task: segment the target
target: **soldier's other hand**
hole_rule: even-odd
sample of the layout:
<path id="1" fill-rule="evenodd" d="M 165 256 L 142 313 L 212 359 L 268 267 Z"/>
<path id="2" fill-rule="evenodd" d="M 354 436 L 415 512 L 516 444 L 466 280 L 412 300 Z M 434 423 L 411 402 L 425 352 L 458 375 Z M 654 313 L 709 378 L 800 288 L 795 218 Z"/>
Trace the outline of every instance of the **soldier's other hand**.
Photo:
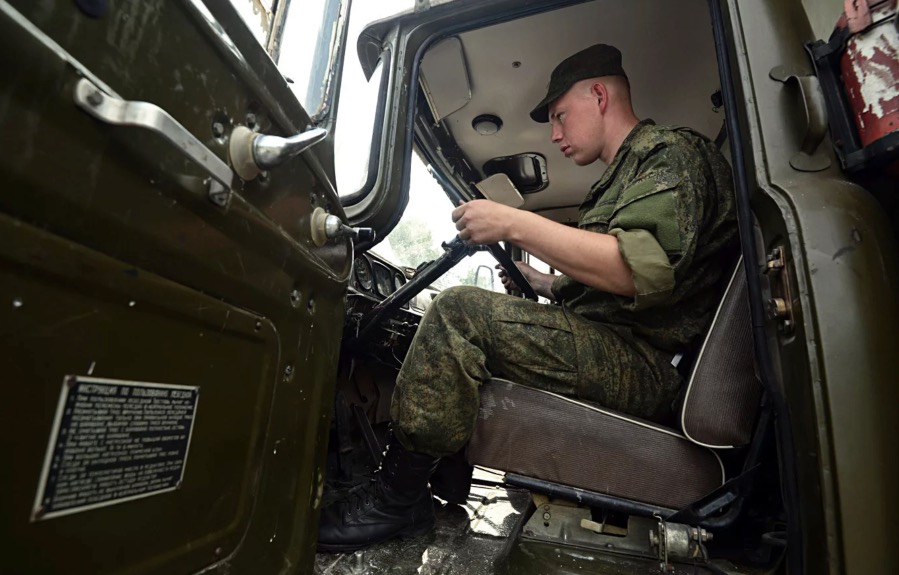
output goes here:
<path id="1" fill-rule="evenodd" d="M 541 274 L 534 268 L 528 264 L 518 261 L 514 261 L 515 264 L 519 269 L 523 275 L 533 287 Z M 505 289 L 509 291 L 520 290 L 516 283 L 512 280 L 503 266 L 498 264 L 494 267 L 499 270 L 498 275 Z"/>
<path id="2" fill-rule="evenodd" d="M 492 244 L 507 239 L 512 219 L 518 210 L 489 200 L 472 200 L 461 205 L 452 212 L 452 219 L 455 224 L 461 238 L 469 245 L 479 245 Z"/>

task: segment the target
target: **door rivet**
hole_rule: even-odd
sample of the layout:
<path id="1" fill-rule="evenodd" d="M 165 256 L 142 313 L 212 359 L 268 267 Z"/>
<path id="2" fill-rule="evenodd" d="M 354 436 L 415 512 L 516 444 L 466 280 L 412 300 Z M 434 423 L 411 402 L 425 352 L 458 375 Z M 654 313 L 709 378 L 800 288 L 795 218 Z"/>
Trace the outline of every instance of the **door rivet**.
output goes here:
<path id="1" fill-rule="evenodd" d="M 295 289 L 290 293 L 290 302 L 293 307 L 298 307 L 300 303 L 301 299 L 301 294 L 299 290 Z"/>

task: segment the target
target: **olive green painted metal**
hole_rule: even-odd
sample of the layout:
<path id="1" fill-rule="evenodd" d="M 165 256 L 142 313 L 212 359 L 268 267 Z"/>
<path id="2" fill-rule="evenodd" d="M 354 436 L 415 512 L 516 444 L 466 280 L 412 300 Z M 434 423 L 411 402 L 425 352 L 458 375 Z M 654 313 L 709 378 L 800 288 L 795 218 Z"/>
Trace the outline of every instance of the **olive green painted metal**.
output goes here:
<path id="1" fill-rule="evenodd" d="M 9 395 L 0 405 L 0 453 L 7 464 L 0 480 L 5 569 L 25 573 L 303 572 L 311 569 L 337 360 L 352 253 L 348 241 L 315 247 L 310 236 L 310 216 L 315 206 L 343 215 L 331 182 L 316 155 L 307 152 L 247 184 L 235 179 L 230 205 L 222 208 L 209 200 L 205 174 L 159 137 L 140 129 L 113 127 L 90 116 L 74 104 L 74 88 L 83 75 L 124 99 L 150 102 L 167 111 L 214 155 L 227 162 L 228 138 L 232 125 L 246 124 L 251 113 L 260 133 L 290 136 L 308 120 L 296 102 L 265 83 L 252 84 L 247 79 L 281 77 L 245 38 L 231 38 L 248 68 L 236 70 L 234 54 L 201 16 L 193 2 L 151 1 L 113 2 L 104 18 L 87 18 L 73 3 L 0 2 L 0 214 L 0 364 Z M 31 510 L 63 377 L 90 373 L 96 377 L 200 386 L 200 398 L 183 484 L 175 491 L 61 517 L 32 521 Z"/>
<path id="2" fill-rule="evenodd" d="M 598 553 L 592 550 L 582 549 L 572 546 L 561 546 L 530 540 L 520 540 L 510 547 L 507 557 L 496 569 L 496 575 L 540 575 L 550 573 L 554 575 L 579 575 L 585 573 L 595 573 L 605 575 L 628 575 L 664 572 L 660 569 L 658 560 L 636 558 L 612 553 Z M 700 565 L 671 564 L 670 575 L 709 575 L 714 572 Z"/>
<path id="3" fill-rule="evenodd" d="M 279 335 L 271 321 L 82 247 L 4 215 L 0 219 L 2 259 L 3 345 L 0 367 L 12 380 L 2 419 L 5 455 L 13 460 L 12 473 L 4 473 L 6 541 L 15 542 L 13 564 L 18 572 L 110 571 L 120 566 L 146 572 L 163 566 L 181 571 L 207 564 L 217 548 L 228 554 L 235 550 L 248 524 L 254 498 L 254 476 L 263 459 L 264 424 L 278 378 Z M 90 374 L 117 379 L 197 385 L 201 388 L 196 424 L 183 485 L 175 492 L 52 519 L 31 521 L 31 495 L 36 489 L 63 379 L 69 374 Z M 189 542 L 194 549 L 162 562 L 156 556 L 170 553 Z M 108 545 L 114 553 L 101 551 Z"/>
<path id="4" fill-rule="evenodd" d="M 810 67 L 801 46 L 813 37 L 800 1 L 727 0 L 735 44 L 733 52 L 740 77 L 744 109 L 738 110 L 747 129 L 750 183 L 756 190 L 753 208 L 761 227 L 766 252 L 781 246 L 786 252 L 794 290 L 795 333 L 778 333 L 775 320 L 769 323 L 771 345 L 778 359 L 781 382 L 790 407 L 797 444 L 806 573 L 891 573 L 894 565 L 890 535 L 899 507 L 899 466 L 895 446 L 899 423 L 895 411 L 899 396 L 895 383 L 899 365 L 894 343 L 899 339 L 899 252 L 885 213 L 869 193 L 848 181 L 835 167 L 814 174 L 792 169 L 788 160 L 800 149 L 805 131 L 801 92 L 768 77 L 773 67 L 786 66 L 799 70 Z M 832 159 L 831 143 L 827 139 L 823 145 Z"/>

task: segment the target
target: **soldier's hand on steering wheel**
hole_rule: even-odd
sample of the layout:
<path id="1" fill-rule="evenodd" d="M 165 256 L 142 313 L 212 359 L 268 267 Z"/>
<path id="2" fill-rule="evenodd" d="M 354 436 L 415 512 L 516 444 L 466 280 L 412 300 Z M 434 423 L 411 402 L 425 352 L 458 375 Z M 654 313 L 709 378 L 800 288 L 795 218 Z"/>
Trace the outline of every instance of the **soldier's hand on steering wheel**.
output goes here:
<path id="1" fill-rule="evenodd" d="M 452 217 L 461 238 L 469 245 L 480 245 L 491 244 L 506 240 L 508 235 L 511 219 L 514 215 L 515 209 L 489 200 L 472 200 L 461 205 L 452 212 Z"/>

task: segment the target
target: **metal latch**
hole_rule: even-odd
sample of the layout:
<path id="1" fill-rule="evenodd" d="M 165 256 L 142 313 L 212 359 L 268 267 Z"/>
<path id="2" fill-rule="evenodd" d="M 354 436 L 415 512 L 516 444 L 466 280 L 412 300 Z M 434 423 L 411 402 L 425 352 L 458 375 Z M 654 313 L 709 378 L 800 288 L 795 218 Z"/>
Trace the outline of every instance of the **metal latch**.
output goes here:
<path id="1" fill-rule="evenodd" d="M 791 335 L 795 329 L 795 324 L 793 300 L 793 294 L 788 267 L 789 262 L 784 248 L 779 246 L 771 250 L 767 257 L 765 273 L 770 278 L 772 296 L 767 303 L 768 317 L 778 322 L 778 329 L 784 335 Z"/>
<path id="2" fill-rule="evenodd" d="M 236 173 L 243 179 L 248 181 L 254 179 L 262 172 L 281 165 L 287 160 L 297 156 L 324 139 L 328 134 L 327 130 L 320 128 L 310 128 L 305 131 L 287 138 L 276 136 L 259 134 L 243 126 L 238 126 L 233 129 L 230 137 L 229 152 L 232 164 Z"/>
<path id="3" fill-rule="evenodd" d="M 311 219 L 311 236 L 316 246 L 320 247 L 325 245 L 328 240 L 344 237 L 352 238 L 357 241 L 374 241 L 375 233 L 372 228 L 361 228 L 351 227 L 343 223 L 338 216 L 329 214 L 319 206 L 313 212 Z"/>
<path id="4" fill-rule="evenodd" d="M 670 559 L 690 560 L 707 559 L 707 554 L 703 544 L 713 539 L 713 534 L 702 528 L 675 523 L 669 523 L 663 520 L 660 516 L 656 515 L 658 522 L 657 529 L 649 530 L 649 541 L 651 548 L 656 551 L 659 562 L 659 568 L 662 573 L 669 573 L 675 571 Z"/>

